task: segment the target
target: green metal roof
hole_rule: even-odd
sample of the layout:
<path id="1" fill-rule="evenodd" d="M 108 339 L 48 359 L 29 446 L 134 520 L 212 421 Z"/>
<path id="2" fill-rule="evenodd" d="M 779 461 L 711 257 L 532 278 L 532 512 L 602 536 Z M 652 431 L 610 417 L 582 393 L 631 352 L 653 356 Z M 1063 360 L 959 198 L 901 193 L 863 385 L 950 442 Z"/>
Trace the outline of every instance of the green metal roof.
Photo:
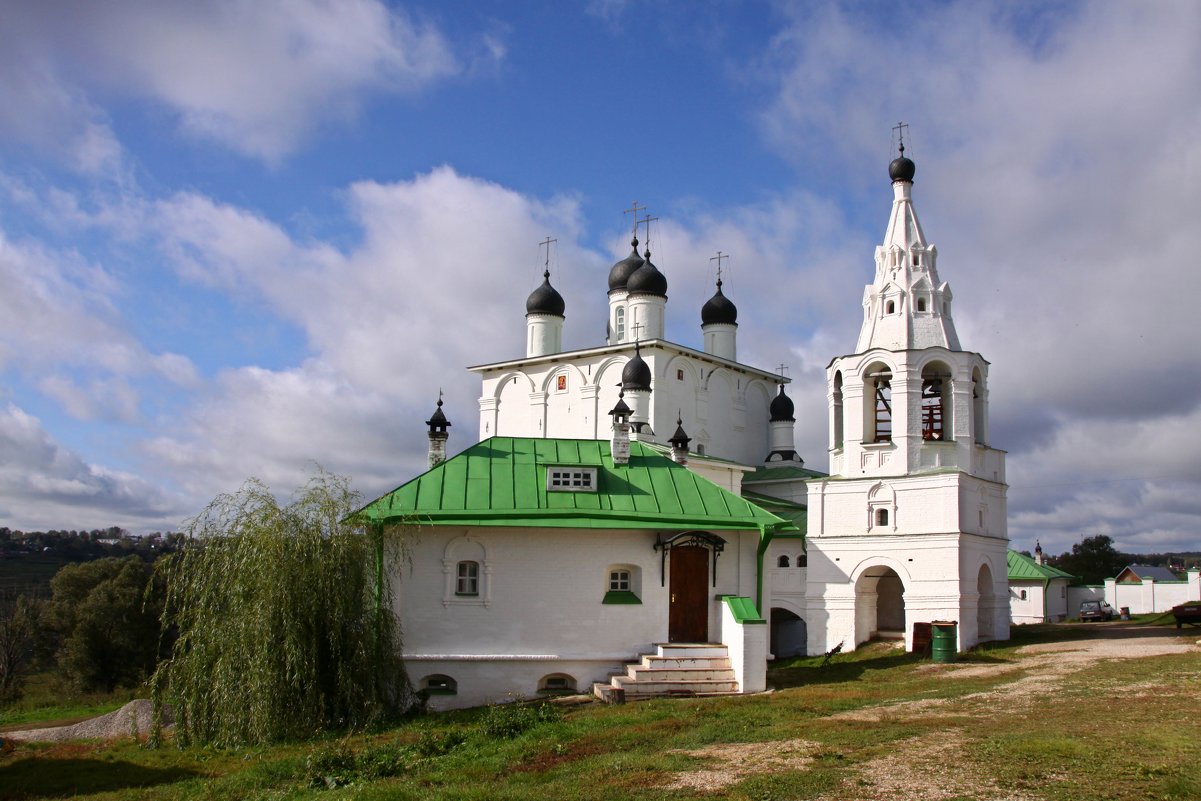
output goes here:
<path id="1" fill-rule="evenodd" d="M 760 467 L 743 478 L 743 483 L 750 483 L 772 481 L 780 481 L 828 477 L 826 473 L 794 465 L 786 466 Z"/>
<path id="2" fill-rule="evenodd" d="M 1048 565 L 1040 565 L 1030 557 L 1013 550 L 1009 550 L 1007 559 L 1008 563 L 1008 580 L 1034 580 L 1045 581 L 1058 578 L 1075 579 L 1073 575 Z"/>
<path id="3" fill-rule="evenodd" d="M 492 437 L 472 446 L 364 507 L 358 514 L 370 522 L 445 525 L 688 530 L 693 529 L 741 529 L 795 532 L 795 525 L 722 488 L 638 442 L 631 442 L 629 464 L 621 466 L 612 465 L 609 441 Z M 592 467 L 597 470 L 596 491 L 547 491 L 547 468 L 552 467 Z"/>
<path id="4" fill-rule="evenodd" d="M 807 506 L 743 489 L 743 497 L 767 511 L 792 523 L 801 535 L 807 532 Z"/>

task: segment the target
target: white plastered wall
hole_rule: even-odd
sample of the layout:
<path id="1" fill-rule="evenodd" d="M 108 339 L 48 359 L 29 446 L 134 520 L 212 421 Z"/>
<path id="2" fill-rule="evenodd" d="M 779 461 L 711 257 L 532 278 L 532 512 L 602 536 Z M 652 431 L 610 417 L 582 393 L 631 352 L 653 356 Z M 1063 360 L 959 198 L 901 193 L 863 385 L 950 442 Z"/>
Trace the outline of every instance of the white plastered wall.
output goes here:
<path id="1" fill-rule="evenodd" d="M 426 527 L 415 532 L 410 565 L 393 569 L 395 605 L 402 631 L 402 651 L 411 680 L 419 689 L 421 680 L 430 675 L 449 675 L 458 685 L 457 696 L 432 696 L 434 708 L 458 708 L 536 695 L 540 678 L 553 673 L 568 673 L 582 692 L 619 669 L 621 664 L 653 650 L 653 644 L 668 641 L 670 558 L 661 581 L 661 556 L 654 548 L 655 532 L 596 529 L 558 529 Z M 721 636 L 722 603 L 716 596 L 726 594 L 755 598 L 758 532 L 713 531 L 727 542 L 717 561 L 717 586 L 709 586 L 709 638 L 717 642 Z M 616 565 L 635 571 L 635 592 L 643 602 L 637 605 L 601 603 L 607 590 L 608 569 Z M 462 556 L 481 564 L 479 596 L 462 598 L 453 593 L 456 564 Z"/>

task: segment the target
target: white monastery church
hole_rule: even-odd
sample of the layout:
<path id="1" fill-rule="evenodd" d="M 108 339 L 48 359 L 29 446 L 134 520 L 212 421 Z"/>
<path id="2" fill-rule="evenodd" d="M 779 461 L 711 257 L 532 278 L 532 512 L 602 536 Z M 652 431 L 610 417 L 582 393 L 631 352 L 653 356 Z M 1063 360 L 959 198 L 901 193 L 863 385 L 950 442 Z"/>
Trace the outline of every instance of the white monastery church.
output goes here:
<path id="1" fill-rule="evenodd" d="M 365 507 L 360 515 L 373 525 L 416 527 L 408 563 L 394 565 L 395 602 L 409 675 L 434 708 L 462 707 L 541 693 L 591 690 L 608 699 L 672 693 L 751 693 L 764 689 L 768 660 L 852 648 L 881 635 L 913 642 L 915 623 L 958 621 L 958 649 L 1009 636 L 1005 453 L 990 447 L 988 432 L 988 361 L 961 347 L 952 318 L 952 292 L 937 272 L 937 249 L 926 239 L 911 200 L 915 168 L 902 147 L 889 169 L 894 199 L 883 242 L 875 251 L 875 273 L 863 296 L 864 319 L 854 352 L 832 359 L 827 370 L 830 475 L 807 469 L 794 448 L 794 416 L 784 377 L 737 361 L 737 310 L 718 282 L 715 295 L 702 307 L 700 349 L 665 339 L 668 281 L 634 237 L 631 255 L 615 264 L 608 277 L 609 334 L 603 345 L 576 351 L 561 350 L 566 303 L 546 277 L 527 300 L 525 356 L 471 367 L 482 382 L 478 442 L 447 459 L 449 427 L 441 402 L 429 421 L 430 469 Z"/>

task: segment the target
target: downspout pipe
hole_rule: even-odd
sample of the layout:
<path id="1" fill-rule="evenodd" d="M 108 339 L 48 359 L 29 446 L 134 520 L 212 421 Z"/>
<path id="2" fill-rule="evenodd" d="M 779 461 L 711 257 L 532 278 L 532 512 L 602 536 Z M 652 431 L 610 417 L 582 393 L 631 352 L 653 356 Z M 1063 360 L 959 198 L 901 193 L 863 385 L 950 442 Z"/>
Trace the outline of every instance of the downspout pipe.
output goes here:
<path id="1" fill-rule="evenodd" d="M 766 617 L 764 611 L 762 602 L 763 594 L 764 560 L 766 551 L 774 537 L 774 527 L 770 529 L 764 524 L 759 524 L 760 540 L 757 552 L 756 578 L 757 582 L 756 593 L 756 607 L 761 617 Z"/>

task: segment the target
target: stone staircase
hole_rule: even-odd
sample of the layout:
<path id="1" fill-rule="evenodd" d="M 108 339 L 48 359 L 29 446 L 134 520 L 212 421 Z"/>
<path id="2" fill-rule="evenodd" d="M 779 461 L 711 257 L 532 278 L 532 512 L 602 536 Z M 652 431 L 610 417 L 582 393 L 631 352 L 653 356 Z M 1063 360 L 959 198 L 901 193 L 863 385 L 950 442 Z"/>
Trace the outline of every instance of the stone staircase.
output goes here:
<path id="1" fill-rule="evenodd" d="M 719 644 L 656 644 L 656 653 L 642 655 L 640 661 L 628 664 L 624 675 L 613 675 L 608 683 L 594 683 L 593 694 L 604 702 L 613 703 L 663 696 L 704 696 L 737 694 L 739 690 L 729 658 L 726 646 Z"/>

